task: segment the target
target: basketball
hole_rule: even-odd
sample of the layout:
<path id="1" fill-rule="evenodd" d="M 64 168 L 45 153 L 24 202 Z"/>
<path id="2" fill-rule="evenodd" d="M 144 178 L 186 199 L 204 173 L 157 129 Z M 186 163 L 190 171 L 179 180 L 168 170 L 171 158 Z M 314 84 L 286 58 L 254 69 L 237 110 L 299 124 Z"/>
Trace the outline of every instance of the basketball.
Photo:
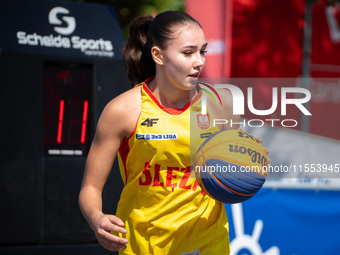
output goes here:
<path id="1" fill-rule="evenodd" d="M 238 130 L 223 130 L 212 135 L 205 140 L 201 145 L 196 154 L 195 161 L 195 174 L 198 183 L 206 194 L 218 201 L 229 204 L 244 202 L 254 196 L 260 190 L 264 183 L 267 175 L 268 163 L 267 155 L 261 143 L 251 135 L 246 132 Z"/>

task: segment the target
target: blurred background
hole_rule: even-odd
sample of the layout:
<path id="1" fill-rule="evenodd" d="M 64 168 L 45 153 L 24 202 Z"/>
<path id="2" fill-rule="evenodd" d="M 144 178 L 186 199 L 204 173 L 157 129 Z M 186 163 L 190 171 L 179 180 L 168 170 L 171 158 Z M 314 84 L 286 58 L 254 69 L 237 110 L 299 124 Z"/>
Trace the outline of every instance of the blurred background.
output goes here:
<path id="1" fill-rule="evenodd" d="M 100 254 L 109 254 L 96 241 L 95 237 L 79 210 L 77 199 L 86 158 L 101 111 L 111 99 L 130 88 L 122 58 L 122 50 L 129 25 L 134 18 L 147 14 L 155 15 L 166 10 L 186 11 L 203 26 L 208 44 L 207 62 L 201 77 L 213 83 L 222 81 L 238 86 L 247 97 L 247 87 L 253 87 L 253 107 L 263 111 L 273 105 L 272 87 L 279 89 L 277 110 L 266 116 L 256 116 L 246 109 L 244 117 L 245 123 L 253 119 L 265 122 L 264 126 L 244 125 L 243 130 L 263 139 L 263 143 L 270 151 L 271 165 L 280 170 L 269 174 L 265 185 L 255 197 L 241 204 L 225 205 L 230 223 L 231 254 L 246 255 L 338 254 L 340 249 L 338 230 L 340 226 L 340 178 L 340 5 L 337 1 L 319 0 L 163 0 L 126 1 L 108 0 L 68 1 L 47 0 L 2 0 L 0 4 L 0 102 L 1 114 L 0 195 L 0 254 Z M 281 113 L 280 88 L 301 87 L 311 92 L 311 99 L 303 106 L 313 114 L 307 117 L 295 105 L 289 105 L 285 117 Z M 123 185 L 116 161 L 103 193 L 103 212 L 114 214 Z M 296 120 L 297 125 L 283 127 L 281 120 Z M 265 119 L 278 119 L 273 126 Z M 290 98 L 300 98 L 299 93 L 291 93 Z"/>

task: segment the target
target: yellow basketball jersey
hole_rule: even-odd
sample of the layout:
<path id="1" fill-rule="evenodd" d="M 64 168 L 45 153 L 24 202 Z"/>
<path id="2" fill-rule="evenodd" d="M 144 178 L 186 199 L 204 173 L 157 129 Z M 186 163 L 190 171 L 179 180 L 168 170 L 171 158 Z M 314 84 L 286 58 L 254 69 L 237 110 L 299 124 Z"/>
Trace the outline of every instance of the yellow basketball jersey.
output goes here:
<path id="1" fill-rule="evenodd" d="M 171 109 L 163 107 L 144 83 L 141 91 L 142 103 L 141 112 L 133 134 L 124 140 L 119 150 L 118 156 L 121 175 L 125 184 L 119 201 L 116 215 L 125 223 L 127 234 L 118 234 L 128 240 L 127 249 L 120 251 L 120 254 L 160 254 L 183 255 L 229 254 L 229 245 L 228 222 L 225 209 L 223 204 L 212 199 L 204 194 L 197 182 L 190 166 L 190 135 L 196 134 L 197 147 L 192 146 L 192 150 L 197 151 L 198 147 L 208 135 L 219 131 L 210 124 L 209 118 L 200 116 L 199 111 L 193 115 L 192 111 L 196 107 L 190 107 L 190 103 L 182 109 Z M 200 94 L 195 97 L 195 105 L 191 101 L 192 106 L 199 104 Z M 190 122 L 190 116 L 197 115 L 196 119 Z M 196 123 L 196 129 L 194 133 L 192 123 Z"/>

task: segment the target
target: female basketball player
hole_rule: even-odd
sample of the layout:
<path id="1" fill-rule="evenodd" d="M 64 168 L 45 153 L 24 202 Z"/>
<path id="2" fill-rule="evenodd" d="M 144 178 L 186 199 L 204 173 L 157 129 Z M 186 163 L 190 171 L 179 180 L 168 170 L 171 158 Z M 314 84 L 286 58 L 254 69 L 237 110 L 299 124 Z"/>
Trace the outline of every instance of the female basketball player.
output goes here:
<path id="1" fill-rule="evenodd" d="M 130 34 L 124 49 L 124 61 L 128 69 L 128 77 L 133 85 L 140 84 L 112 100 L 105 108 L 99 120 L 95 137 L 88 155 L 83 182 L 79 198 L 81 210 L 95 233 L 99 243 L 108 250 L 114 251 L 119 250 L 121 254 L 229 254 L 228 220 L 223 204 L 210 198 L 203 193 L 195 179 L 190 176 L 190 136 L 194 130 L 190 124 L 190 104 L 194 106 L 201 94 L 195 84 L 204 66 L 207 43 L 202 29 L 198 22 L 185 13 L 172 11 L 159 14 L 154 18 L 147 16 L 136 19 L 130 26 Z M 122 192 L 116 215 L 103 214 L 101 194 L 115 158 L 118 153 L 120 170 L 125 186 Z M 209 114 L 214 118 L 232 119 L 238 123 L 239 116 L 232 116 L 232 97 L 226 89 L 218 92 L 227 104 L 217 111 L 208 99 Z M 207 125 L 207 119 L 194 119 L 199 135 L 213 133 L 221 129 L 232 128 L 226 124 L 218 128 Z"/>

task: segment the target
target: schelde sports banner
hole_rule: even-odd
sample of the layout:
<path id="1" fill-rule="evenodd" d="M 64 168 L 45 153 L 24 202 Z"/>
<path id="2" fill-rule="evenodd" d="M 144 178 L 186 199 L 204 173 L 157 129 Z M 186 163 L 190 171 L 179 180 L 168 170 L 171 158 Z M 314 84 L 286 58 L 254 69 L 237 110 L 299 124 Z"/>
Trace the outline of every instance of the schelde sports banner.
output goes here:
<path id="1" fill-rule="evenodd" d="M 41 0 L 25 1 L 13 0 L 15 1 L 2 1 L 0 4 L 0 43 L 2 52 L 16 52 L 49 56 L 61 56 L 85 58 L 89 57 L 121 59 L 123 55 L 121 51 L 123 39 L 120 27 L 115 16 L 113 8 L 105 5 L 87 4 L 80 5 L 76 3 L 60 1 Z"/>

